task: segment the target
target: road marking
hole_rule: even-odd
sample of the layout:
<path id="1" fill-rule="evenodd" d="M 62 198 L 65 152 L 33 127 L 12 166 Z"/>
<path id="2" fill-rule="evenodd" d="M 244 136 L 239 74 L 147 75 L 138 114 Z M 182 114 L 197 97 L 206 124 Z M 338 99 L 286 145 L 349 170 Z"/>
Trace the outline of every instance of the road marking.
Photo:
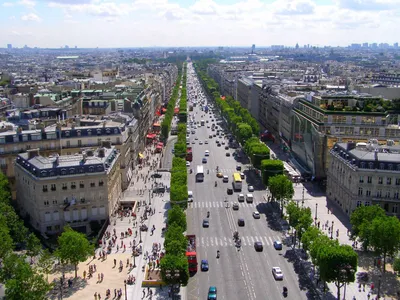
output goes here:
<path id="1" fill-rule="evenodd" d="M 218 239 L 219 238 L 215 237 L 215 243 L 217 247 L 218 245 Z M 221 244 L 222 246 L 222 243 Z"/>

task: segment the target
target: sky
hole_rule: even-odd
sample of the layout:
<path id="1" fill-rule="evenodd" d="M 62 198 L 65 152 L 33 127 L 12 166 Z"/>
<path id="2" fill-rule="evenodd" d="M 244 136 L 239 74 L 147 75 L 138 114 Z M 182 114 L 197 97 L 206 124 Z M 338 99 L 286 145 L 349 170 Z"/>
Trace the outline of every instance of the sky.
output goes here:
<path id="1" fill-rule="evenodd" d="M 290 46 L 309 44 L 316 46 L 346 46 L 352 43 L 372 42 L 393 44 L 398 38 L 397 30 L 400 29 L 400 0 L 129 0 L 0 0 L 0 24 L 3 29 L 0 38 L 0 49 L 11 43 L 14 47 L 42 47 L 57 48 L 65 46 L 82 48 L 103 47 L 111 48 L 120 47 L 161 47 L 240 46 L 249 47 L 253 44 L 257 46 L 281 45 Z"/>

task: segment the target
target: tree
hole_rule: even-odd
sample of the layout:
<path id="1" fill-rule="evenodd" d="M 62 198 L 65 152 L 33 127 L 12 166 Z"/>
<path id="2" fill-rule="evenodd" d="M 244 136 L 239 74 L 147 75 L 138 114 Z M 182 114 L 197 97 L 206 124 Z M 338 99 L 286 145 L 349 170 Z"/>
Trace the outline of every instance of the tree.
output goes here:
<path id="1" fill-rule="evenodd" d="M 38 269 L 39 272 L 45 275 L 48 281 L 48 274 L 49 274 L 53 271 L 54 261 L 54 257 L 48 249 L 45 249 L 41 251 L 39 259 L 36 265 Z"/>
<path id="2" fill-rule="evenodd" d="M 64 231 L 58 239 L 59 248 L 56 251 L 56 256 L 60 258 L 60 259 L 63 264 L 70 264 L 74 265 L 75 269 L 75 279 L 77 276 L 77 265 L 81 262 L 85 261 L 88 257 L 94 254 L 94 246 L 89 242 L 84 234 L 75 231 L 68 226 L 64 227 Z"/>
<path id="3" fill-rule="evenodd" d="M 378 204 L 373 206 L 360 206 L 351 214 L 350 218 L 350 222 L 352 225 L 352 229 L 351 236 L 353 240 L 358 238 L 362 244 L 365 250 L 367 249 L 370 243 L 370 232 L 369 227 L 371 223 L 374 218 L 381 218 L 386 216 L 385 212 Z"/>
<path id="4" fill-rule="evenodd" d="M 14 253 L 10 253 L 3 261 L 4 266 L 1 272 L 1 278 L 5 283 L 5 298 L 13 300 L 22 299 L 45 300 L 47 294 L 52 288 L 52 284 L 49 284 L 43 275 L 37 274 L 26 261 L 24 256 L 19 256 Z"/>
<path id="5" fill-rule="evenodd" d="M 10 236 L 12 237 L 13 241 L 17 244 L 21 244 L 25 242 L 28 230 L 27 229 L 24 225 L 23 222 L 16 213 L 13 207 L 2 202 L 0 202 L 0 210 L 3 217 L 4 215 L 6 224 L 9 229 Z"/>
<path id="6" fill-rule="evenodd" d="M 334 282 L 337 288 L 337 299 L 341 299 L 340 296 L 340 289 L 344 284 L 355 281 L 355 274 L 357 269 L 358 259 L 358 254 L 354 251 L 352 247 L 347 245 L 339 245 L 325 244 L 325 247 L 321 248 L 318 254 L 318 263 L 320 274 L 321 279 L 327 282 Z"/>
<path id="7" fill-rule="evenodd" d="M 175 224 L 182 228 L 183 231 L 186 231 L 187 225 L 186 216 L 183 210 L 178 206 L 173 206 L 168 212 L 168 226 Z"/>
<path id="8" fill-rule="evenodd" d="M 261 167 L 263 183 L 266 185 L 268 184 L 268 181 L 270 177 L 280 174 L 283 174 L 284 168 L 283 162 L 281 160 L 277 160 L 263 159 L 261 162 Z"/>
<path id="9" fill-rule="evenodd" d="M 281 202 L 282 211 L 283 213 L 283 201 L 284 199 L 291 200 L 294 194 L 294 191 L 292 182 L 284 175 L 276 175 L 274 176 L 269 178 L 268 182 L 268 186 L 269 190 L 274 198 Z"/>
<path id="10" fill-rule="evenodd" d="M 397 217 L 390 217 L 387 216 L 379 218 L 374 218 L 372 221 L 371 226 L 369 226 L 370 238 L 370 244 L 378 255 L 383 256 L 383 272 L 385 272 L 386 262 L 386 257 L 393 257 L 400 249 L 400 222 Z"/>
<path id="11" fill-rule="evenodd" d="M 7 254 L 13 250 L 14 246 L 13 240 L 12 239 L 10 235 L 8 227 L 7 227 L 5 218 L 2 216 L 0 216 L 0 239 L 1 243 L 0 252 L 0 259 L 3 259 Z"/>
<path id="12" fill-rule="evenodd" d="M 317 227 L 311 226 L 304 232 L 301 238 L 302 245 L 304 250 L 307 251 L 311 250 L 311 248 L 313 244 L 323 233 Z"/>
<path id="13" fill-rule="evenodd" d="M 177 255 L 173 255 L 166 253 L 166 255 L 162 258 L 160 262 L 161 276 L 163 280 L 166 284 L 172 284 L 170 285 L 179 284 L 185 286 L 188 284 L 189 278 L 189 270 L 188 261 L 187 257 L 183 254 Z M 174 276 L 176 272 L 180 276 Z"/>
<path id="14" fill-rule="evenodd" d="M 27 239 L 27 246 L 26 244 L 27 251 L 27 255 L 30 256 L 32 262 L 33 257 L 38 255 L 40 252 L 42 248 L 40 241 L 34 233 L 30 233 Z"/>
<path id="15" fill-rule="evenodd" d="M 187 247 L 187 243 L 186 239 L 178 239 L 174 240 L 169 240 L 164 242 L 164 246 L 166 253 L 173 255 L 178 255 L 184 253 L 185 253 Z"/>

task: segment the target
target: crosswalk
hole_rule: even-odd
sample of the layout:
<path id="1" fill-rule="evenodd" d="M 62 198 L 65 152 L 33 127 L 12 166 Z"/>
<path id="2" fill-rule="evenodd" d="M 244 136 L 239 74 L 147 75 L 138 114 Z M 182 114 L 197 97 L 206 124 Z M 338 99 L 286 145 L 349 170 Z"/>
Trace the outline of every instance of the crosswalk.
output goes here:
<path id="1" fill-rule="evenodd" d="M 226 208 L 227 204 L 230 207 L 232 207 L 232 203 L 228 202 L 218 201 L 196 202 L 195 200 L 194 202 L 190 204 L 192 208 Z M 259 204 L 263 202 L 254 201 L 253 203 L 239 202 L 238 201 L 239 208 L 249 207 L 254 208 Z"/>
<path id="2" fill-rule="evenodd" d="M 230 247 L 235 246 L 235 241 L 234 243 L 233 237 L 196 237 L 196 244 L 203 247 Z M 282 239 L 278 236 L 240 236 L 242 247 L 249 247 L 249 246 L 253 247 L 255 242 L 261 242 L 265 246 L 272 246 L 274 241 Z"/>

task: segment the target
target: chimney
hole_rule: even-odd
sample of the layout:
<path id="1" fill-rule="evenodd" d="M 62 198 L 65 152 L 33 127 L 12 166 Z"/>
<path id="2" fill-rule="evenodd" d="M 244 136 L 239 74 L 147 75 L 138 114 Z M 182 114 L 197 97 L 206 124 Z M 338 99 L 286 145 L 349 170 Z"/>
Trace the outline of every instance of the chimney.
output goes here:
<path id="1" fill-rule="evenodd" d="M 356 143 L 355 143 L 351 141 L 352 142 L 348 142 L 347 145 L 347 151 L 350 151 L 356 148 Z"/>
<path id="2" fill-rule="evenodd" d="M 103 148 L 99 148 L 98 153 L 98 157 L 101 158 L 105 157 L 105 149 Z"/>
<path id="3" fill-rule="evenodd" d="M 31 149 L 27 150 L 28 156 L 28 160 L 29 160 L 37 156 L 39 156 L 39 148 L 35 148 L 37 149 Z"/>
<path id="4" fill-rule="evenodd" d="M 109 149 L 111 148 L 111 141 L 106 140 L 102 140 L 101 143 L 101 147 L 103 147 Z"/>
<path id="5" fill-rule="evenodd" d="M 83 151 L 82 154 L 82 163 L 83 165 L 86 161 L 87 156 L 86 151 Z"/>

